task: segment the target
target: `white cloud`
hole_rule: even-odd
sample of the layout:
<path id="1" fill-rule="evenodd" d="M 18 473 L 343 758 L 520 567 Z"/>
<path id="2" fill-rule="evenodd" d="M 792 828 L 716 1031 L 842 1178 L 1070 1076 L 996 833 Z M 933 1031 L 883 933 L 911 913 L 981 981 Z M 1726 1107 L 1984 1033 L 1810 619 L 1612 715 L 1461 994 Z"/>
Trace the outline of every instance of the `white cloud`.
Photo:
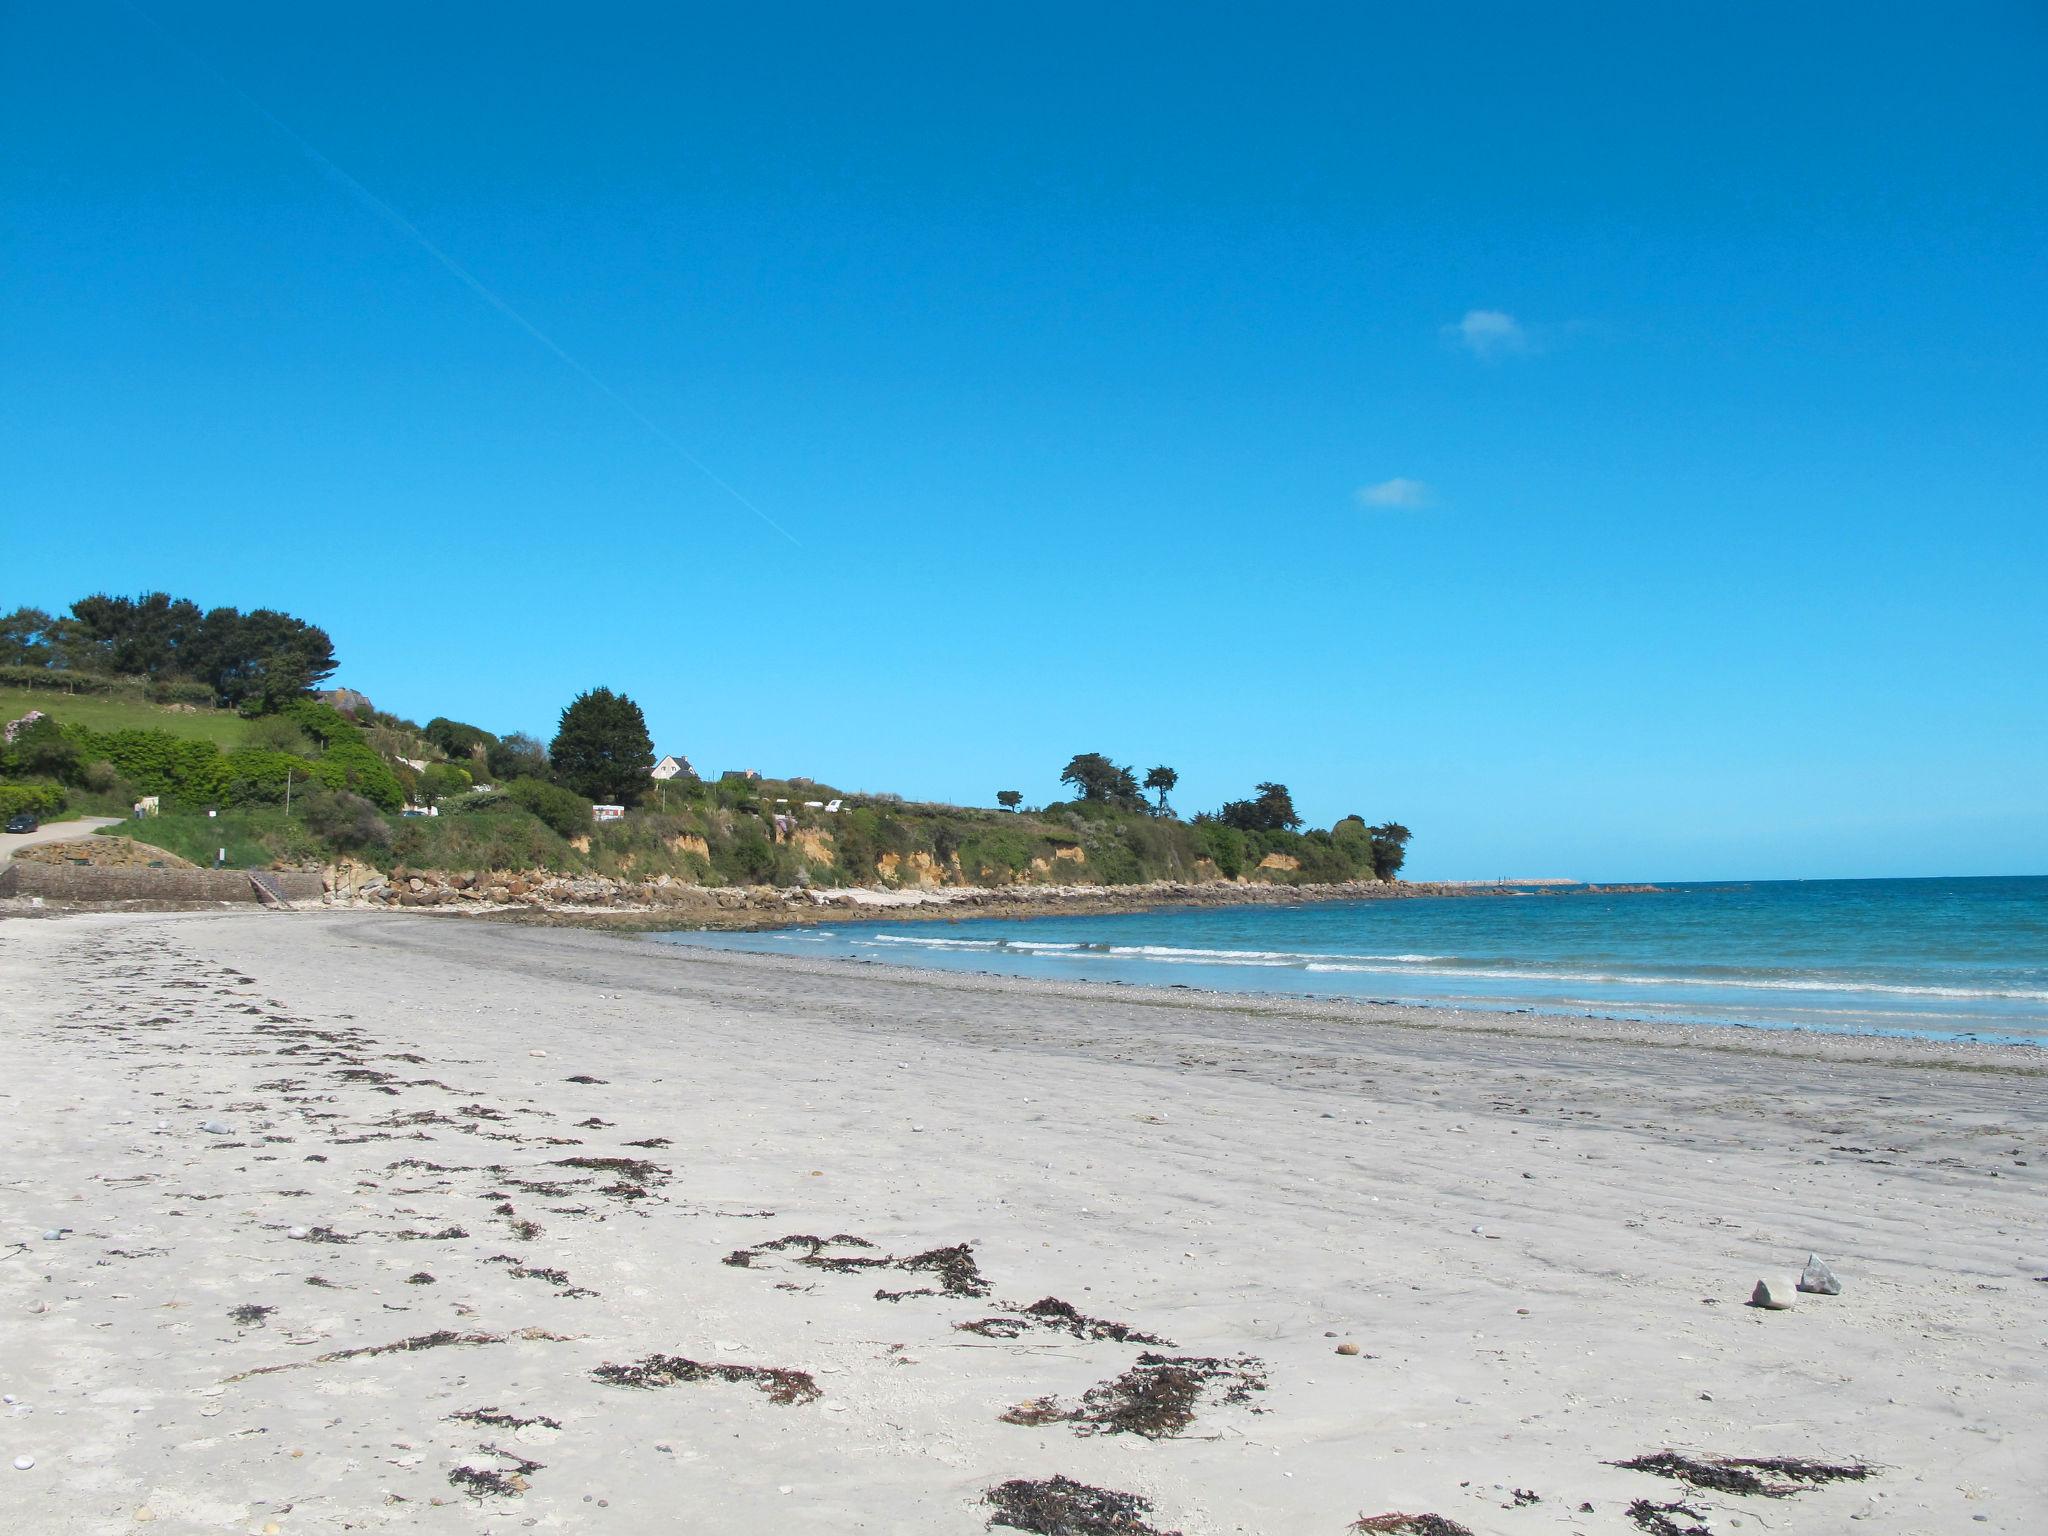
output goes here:
<path id="1" fill-rule="evenodd" d="M 1467 312 L 1459 322 L 1444 328 L 1445 333 L 1477 357 L 1488 360 L 1504 355 L 1528 350 L 1531 343 L 1528 330 L 1511 315 L 1501 311 L 1475 309 Z"/>
<path id="2" fill-rule="evenodd" d="M 1360 488 L 1356 494 L 1360 505 L 1376 508 L 1416 509 L 1430 505 L 1433 499 L 1431 488 L 1425 482 L 1405 477 L 1395 477 L 1382 482 Z"/>

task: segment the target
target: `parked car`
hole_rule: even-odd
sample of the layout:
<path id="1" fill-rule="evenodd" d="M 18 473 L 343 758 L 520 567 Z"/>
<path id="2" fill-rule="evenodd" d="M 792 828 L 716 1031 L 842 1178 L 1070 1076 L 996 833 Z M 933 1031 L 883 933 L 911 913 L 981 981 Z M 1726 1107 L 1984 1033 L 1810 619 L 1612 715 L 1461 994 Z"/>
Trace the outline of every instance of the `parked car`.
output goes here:
<path id="1" fill-rule="evenodd" d="M 30 833 L 39 830 L 39 820 L 33 813 L 23 812 L 12 816 L 6 823 L 6 831 L 13 834 Z"/>

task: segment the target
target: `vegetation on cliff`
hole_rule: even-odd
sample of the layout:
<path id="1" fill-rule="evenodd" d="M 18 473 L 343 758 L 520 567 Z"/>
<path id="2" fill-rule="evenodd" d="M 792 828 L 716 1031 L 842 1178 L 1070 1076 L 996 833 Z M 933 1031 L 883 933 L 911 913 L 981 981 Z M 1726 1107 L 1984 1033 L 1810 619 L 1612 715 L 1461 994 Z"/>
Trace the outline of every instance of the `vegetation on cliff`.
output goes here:
<path id="1" fill-rule="evenodd" d="M 1137 883 L 1221 879 L 1300 884 L 1395 878 L 1409 837 L 1406 827 L 1349 816 L 1327 829 L 1304 829 L 1285 784 L 1263 782 L 1246 798 L 1183 821 L 1167 805 L 1179 774 L 1162 764 L 1140 776 L 1100 752 L 1074 754 L 1060 776 L 1076 798 L 1031 809 L 1015 789 L 998 793 L 999 810 L 905 801 L 891 794 L 854 794 L 807 780 L 653 778 L 654 745 L 639 707 L 625 695 L 594 687 L 568 704 L 551 744 L 437 715 L 423 726 L 376 710 L 362 694 L 311 690 L 335 665 L 324 631 L 268 609 L 242 615 L 152 593 L 141 598 L 85 598 L 62 620 L 25 608 L 0 619 L 0 717 L 13 722 L 0 757 L 0 802 L 50 815 L 82 810 L 122 815 L 147 796 L 161 811 L 109 829 L 204 863 L 293 864 L 348 860 L 378 868 L 552 871 L 725 885 L 887 886 Z M 592 802 L 629 808 L 619 820 L 595 821 Z"/>

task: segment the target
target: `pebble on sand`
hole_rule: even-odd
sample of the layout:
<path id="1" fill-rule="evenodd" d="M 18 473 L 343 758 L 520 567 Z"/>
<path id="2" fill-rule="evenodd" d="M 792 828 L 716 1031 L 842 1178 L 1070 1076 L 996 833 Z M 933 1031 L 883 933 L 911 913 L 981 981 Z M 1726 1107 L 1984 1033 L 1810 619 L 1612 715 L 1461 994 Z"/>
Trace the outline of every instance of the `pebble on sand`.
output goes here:
<path id="1" fill-rule="evenodd" d="M 1336 1346 L 1335 1353 L 1341 1356 L 1357 1356 L 1360 1352 L 1360 1348 L 1355 1342 L 1345 1341 Z"/>
<path id="2" fill-rule="evenodd" d="M 1810 1254 L 1803 1271 L 1797 1283 L 1797 1290 L 1805 1293 L 1833 1296 L 1841 1294 L 1841 1284 L 1827 1264 Z"/>
<path id="3" fill-rule="evenodd" d="M 24 1471 L 32 1469 L 35 1464 L 34 1457 L 24 1454 L 14 1457 L 13 1464 L 15 1469 Z"/>
<path id="4" fill-rule="evenodd" d="M 1759 1279 L 1747 1303 L 1749 1307 L 1767 1310 L 1789 1310 L 1792 1303 L 1774 1298 L 1767 1284 Z"/>

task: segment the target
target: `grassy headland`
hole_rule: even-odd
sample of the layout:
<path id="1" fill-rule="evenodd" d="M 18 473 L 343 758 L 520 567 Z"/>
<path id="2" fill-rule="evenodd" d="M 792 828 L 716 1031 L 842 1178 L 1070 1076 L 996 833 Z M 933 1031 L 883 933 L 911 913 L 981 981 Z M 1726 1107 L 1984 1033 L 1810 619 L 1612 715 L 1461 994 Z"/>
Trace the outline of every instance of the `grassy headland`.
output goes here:
<path id="1" fill-rule="evenodd" d="M 551 744 L 438 716 L 423 726 L 379 711 L 362 694 L 314 689 L 334 664 L 323 632 L 272 611 L 207 613 L 156 593 L 141 599 L 85 598 L 62 620 L 28 609 L 0 616 L 0 720 L 12 722 L 0 763 L 0 810 L 123 815 L 147 798 L 161 811 L 104 830 L 210 864 L 222 848 L 233 865 L 337 865 L 379 870 L 520 871 L 718 886 L 887 887 L 1101 885 L 1237 880 L 1300 886 L 1390 877 L 1398 870 L 1407 829 L 1348 816 L 1327 830 L 1303 829 L 1284 785 L 1269 783 L 1214 814 L 1183 820 L 1166 807 L 1176 772 L 1156 766 L 1143 779 L 1099 753 L 1075 754 L 1061 776 L 1075 797 L 1030 810 L 1016 791 L 1000 791 L 1001 810 L 912 801 L 800 779 L 652 777 L 654 750 L 638 705 L 604 688 L 571 703 Z M 626 808 L 616 819 L 597 819 L 594 802 Z"/>

